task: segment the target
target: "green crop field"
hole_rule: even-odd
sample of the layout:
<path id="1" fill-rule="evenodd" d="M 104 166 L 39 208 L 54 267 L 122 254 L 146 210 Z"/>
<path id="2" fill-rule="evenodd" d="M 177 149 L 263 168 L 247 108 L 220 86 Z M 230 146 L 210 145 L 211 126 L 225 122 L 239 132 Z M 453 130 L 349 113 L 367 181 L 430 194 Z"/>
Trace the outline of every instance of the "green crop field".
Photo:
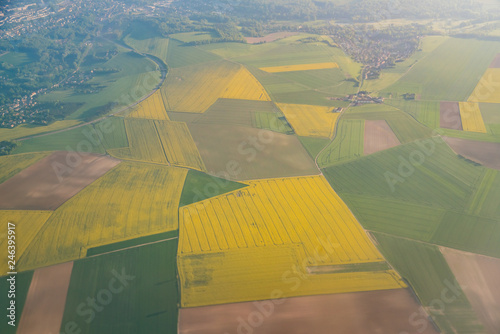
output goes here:
<path id="1" fill-rule="evenodd" d="M 325 167 L 355 159 L 363 156 L 363 150 L 364 142 L 363 144 L 364 132 L 364 120 L 345 120 L 341 119 L 337 126 L 337 132 L 335 138 L 322 152 L 318 158 L 318 162 L 321 167 Z"/>
<path id="2" fill-rule="evenodd" d="M 394 84 L 384 89 L 381 93 L 385 96 L 392 94 L 394 97 L 405 93 L 416 93 L 419 99 L 438 101 L 466 101 L 476 86 L 488 66 L 500 49 L 500 42 L 486 41 L 467 39 L 449 38 L 416 64 L 410 71 Z"/>
<path id="3" fill-rule="evenodd" d="M 313 159 L 314 161 L 318 155 L 324 147 L 330 143 L 329 139 L 320 138 L 308 137 L 304 137 L 298 136 L 298 138 L 304 147 L 308 152 Z"/>
<path id="4" fill-rule="evenodd" d="M 412 202 L 439 208 L 462 209 L 471 197 L 471 190 L 480 179 L 484 169 L 461 159 L 440 139 L 435 138 L 399 146 L 391 149 L 373 154 L 354 161 L 324 169 L 325 175 L 337 192 L 372 196 L 382 198 L 389 198 Z"/>
<path id="5" fill-rule="evenodd" d="M 286 119 L 284 115 L 280 112 L 276 110 L 272 112 L 256 112 L 254 115 L 254 121 L 255 127 L 262 129 L 278 132 L 286 134 L 293 134 L 294 131 Z"/>
<path id="6" fill-rule="evenodd" d="M 112 253 L 80 260 L 74 263 L 61 329 L 65 330 L 66 326 L 74 322 L 81 334 L 90 333 L 95 334 L 112 332 L 117 330 L 121 333 L 176 333 L 178 313 L 177 305 L 179 300 L 176 275 L 176 264 L 177 238 L 169 241 L 165 241 Z M 86 302 L 88 298 L 96 298 L 96 303 L 105 299 L 107 304 L 99 304 L 98 312 L 94 311 Z M 115 278 L 124 274 L 128 276 L 123 282 Z M 117 291 L 111 290 L 110 286 L 114 287 Z"/>
<path id="7" fill-rule="evenodd" d="M 479 104 L 481 113 L 485 123 L 488 124 L 500 124 L 500 104 L 490 103 L 481 103 Z"/>
<path id="8" fill-rule="evenodd" d="M 415 119 L 426 126 L 432 129 L 436 129 L 440 127 L 440 106 L 439 102 L 433 101 L 420 101 L 412 100 L 392 99 L 388 99 L 384 101 L 387 104 L 397 108 L 409 114 Z"/>
<path id="9" fill-rule="evenodd" d="M 175 231 L 170 231 L 136 238 L 124 241 L 91 248 L 87 249 L 86 257 L 90 257 L 118 251 L 126 249 L 143 245 L 155 243 L 169 239 L 176 238 L 178 237 L 178 230 L 173 230 Z"/>
<path id="10" fill-rule="evenodd" d="M 427 241 L 431 240 L 434 233 L 441 222 L 446 212 L 444 209 L 415 204 L 395 199 L 382 199 L 364 195 L 346 194 L 342 196 L 364 228 L 373 231 L 381 232 L 412 239 Z"/>
<path id="11" fill-rule="evenodd" d="M 490 218 L 474 215 L 465 214 L 462 212 L 451 211 L 446 214 L 435 233 L 431 241 L 438 244 L 462 250 L 500 258 L 500 244 L 498 241 L 500 237 L 500 215 L 494 218 Z M 498 202 L 498 196 L 494 199 Z"/>
<path id="12" fill-rule="evenodd" d="M 194 46 L 184 46 L 182 42 L 174 40 L 170 40 L 168 46 L 167 59 L 166 61 L 169 67 L 175 68 L 197 64 L 217 60 L 221 58 L 216 55 L 202 50 Z"/>
<path id="13" fill-rule="evenodd" d="M 232 191 L 248 186 L 245 184 L 236 182 L 217 177 L 201 172 L 193 170 L 190 170 L 187 175 L 182 192 L 179 206 L 184 206 Z"/>
<path id="14" fill-rule="evenodd" d="M 200 41 L 207 41 L 218 36 L 213 32 L 185 32 L 187 33 L 183 33 L 171 34 L 170 37 L 171 38 L 178 40 L 185 43 Z"/>
<path id="15" fill-rule="evenodd" d="M 19 273 L 16 275 L 15 288 L 15 303 L 16 320 L 15 321 L 16 327 L 10 326 L 7 322 L 11 320 L 6 317 L 0 323 L 0 329 L 1 333 L 6 334 L 16 334 L 17 328 L 24 306 L 33 275 L 33 271 L 27 271 L 25 272 Z M 0 290 L 6 295 L 0 298 L 0 306 L 2 310 L 5 310 L 5 315 L 9 314 L 6 311 L 9 306 L 9 298 L 7 298 L 7 293 L 10 289 L 9 283 L 7 280 L 8 276 L 0 277 Z"/>
<path id="16" fill-rule="evenodd" d="M 157 57 L 165 62 L 166 62 L 167 56 L 168 47 L 169 39 L 160 37 L 156 37 L 145 39 L 135 39 L 129 35 L 124 38 L 124 42 L 131 47 L 137 51 L 141 53 L 150 54 Z"/>
<path id="17" fill-rule="evenodd" d="M 18 147 L 14 150 L 13 154 L 42 151 L 55 151 L 57 150 L 90 152 L 103 154 L 108 149 L 127 147 L 128 145 L 123 118 L 121 117 L 109 117 L 104 120 L 94 124 L 80 127 L 77 128 L 33 138 L 18 142 Z"/>
<path id="18" fill-rule="evenodd" d="M 484 329 L 474 312 L 467 298 L 457 282 L 446 261 L 437 247 L 381 234 L 374 233 L 380 250 L 387 259 L 394 267 L 410 284 L 422 303 L 441 329 L 447 333 L 485 333 Z"/>

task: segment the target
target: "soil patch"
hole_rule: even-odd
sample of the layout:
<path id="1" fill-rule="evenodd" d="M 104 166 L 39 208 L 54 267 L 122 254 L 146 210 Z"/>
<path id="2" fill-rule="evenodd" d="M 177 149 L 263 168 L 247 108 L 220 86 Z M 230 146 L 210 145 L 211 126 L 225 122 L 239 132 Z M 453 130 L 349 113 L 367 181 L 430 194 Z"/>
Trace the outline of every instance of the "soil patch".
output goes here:
<path id="1" fill-rule="evenodd" d="M 442 137 L 456 153 L 470 160 L 474 161 L 483 165 L 487 167 L 500 170 L 500 143 L 495 143 L 475 141 L 463 139 L 456 138 Z"/>
<path id="2" fill-rule="evenodd" d="M 291 298 L 263 301 L 180 309 L 179 333 L 184 334 L 205 334 L 236 333 L 271 334 L 300 334 L 304 333 L 329 334 L 333 333 L 380 334 L 414 333 L 433 334 L 437 333 L 420 306 L 415 300 L 409 290 L 405 289 L 390 290 Z M 419 327 L 414 327 L 417 322 Z"/>
<path id="3" fill-rule="evenodd" d="M 237 181 L 255 179 L 315 175 L 320 173 L 310 156 L 295 136 L 287 135 L 267 130 L 238 126 L 207 124 L 192 124 L 188 125 L 202 158 L 209 173 Z"/>
<path id="4" fill-rule="evenodd" d="M 20 172 L 0 185 L 0 209 L 23 210 L 53 210 L 57 208 L 88 185 L 103 175 L 112 168 L 119 164 L 120 160 L 101 155 L 59 151 L 48 156 Z"/>
<path id="5" fill-rule="evenodd" d="M 35 270 L 28 292 L 25 304 L 20 320 L 17 334 L 50 333 L 59 333 L 64 312 L 65 304 L 73 266 L 73 262 L 69 262 L 58 265 Z"/>
<path id="6" fill-rule="evenodd" d="M 400 145 L 400 142 L 394 133 L 385 120 L 365 120 L 364 139 L 364 154 L 367 155 L 380 151 L 394 147 Z"/>
<path id="7" fill-rule="evenodd" d="M 440 127 L 442 128 L 458 130 L 463 130 L 462 122 L 460 114 L 459 106 L 459 102 L 440 102 Z"/>
<path id="8" fill-rule="evenodd" d="M 500 286 L 498 283 L 500 280 L 500 259 L 459 251 L 442 247 L 441 251 L 445 257 L 457 280 L 461 286 L 469 301 L 490 334 L 495 334 L 500 333 Z"/>

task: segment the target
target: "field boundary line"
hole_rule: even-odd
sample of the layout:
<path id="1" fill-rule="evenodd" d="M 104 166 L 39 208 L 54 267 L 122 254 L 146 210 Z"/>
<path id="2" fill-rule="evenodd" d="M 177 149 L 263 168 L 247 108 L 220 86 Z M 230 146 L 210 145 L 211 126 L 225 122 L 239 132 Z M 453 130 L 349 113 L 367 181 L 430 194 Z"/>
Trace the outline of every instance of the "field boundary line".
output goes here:
<path id="1" fill-rule="evenodd" d="M 128 247 L 115 250 L 103 253 L 93 255 L 89 256 L 85 256 L 84 258 L 81 259 L 92 258 L 104 255 L 118 252 L 126 250 L 140 247 L 148 245 L 155 244 L 159 243 L 176 239 L 180 238 L 177 236 L 178 237 L 174 237 L 146 243 L 141 244 Z M 100 246 L 95 246 L 98 247 Z"/>

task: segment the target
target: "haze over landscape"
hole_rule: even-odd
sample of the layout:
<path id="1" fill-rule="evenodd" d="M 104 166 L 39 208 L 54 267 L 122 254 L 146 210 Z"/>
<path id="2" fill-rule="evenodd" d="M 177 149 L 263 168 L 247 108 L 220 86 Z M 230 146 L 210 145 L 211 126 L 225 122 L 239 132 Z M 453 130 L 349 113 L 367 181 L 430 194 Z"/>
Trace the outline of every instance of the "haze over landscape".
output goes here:
<path id="1" fill-rule="evenodd" d="M 500 3 L 496 0 L 54 0 L 2 0 L 0 4 L 0 246 L 5 255 L 0 263 L 1 334 L 157 334 L 301 334 L 305 333 L 374 334 L 500 334 L 500 38 Z"/>

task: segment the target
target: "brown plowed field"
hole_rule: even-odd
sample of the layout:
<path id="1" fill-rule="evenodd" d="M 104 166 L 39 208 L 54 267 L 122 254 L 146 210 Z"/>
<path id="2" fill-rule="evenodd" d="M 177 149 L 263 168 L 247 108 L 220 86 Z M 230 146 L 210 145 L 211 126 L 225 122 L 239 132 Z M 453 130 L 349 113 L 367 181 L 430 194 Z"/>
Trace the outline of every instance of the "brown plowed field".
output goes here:
<path id="1" fill-rule="evenodd" d="M 287 135 L 271 131 L 240 126 L 207 124 L 192 124 L 188 126 L 208 171 L 212 174 L 220 175 L 233 180 L 244 180 L 285 177 L 316 175 L 320 173 L 313 161 L 296 136 Z"/>
<path id="2" fill-rule="evenodd" d="M 496 55 L 496 56 L 490 65 L 489 68 L 500 68 L 500 53 Z"/>
<path id="3" fill-rule="evenodd" d="M 53 210 L 57 208 L 88 185 L 103 175 L 112 168 L 119 164 L 120 160 L 101 155 L 59 151 L 46 157 L 22 171 L 0 185 L 0 209 L 23 210 Z"/>
<path id="4" fill-rule="evenodd" d="M 443 138 L 455 152 L 470 160 L 474 161 L 483 165 L 487 167 L 500 170 L 500 143 L 494 143 L 475 141 L 463 139 L 455 138 L 443 137 Z"/>
<path id="5" fill-rule="evenodd" d="M 394 133 L 385 120 L 365 120 L 364 139 L 364 154 L 367 155 L 390 148 L 400 145 L 400 142 Z"/>
<path id="6" fill-rule="evenodd" d="M 340 333 L 345 334 L 390 334 L 411 333 L 434 334 L 438 333 L 428 321 L 426 315 L 407 288 L 394 290 L 376 291 L 292 298 L 201 307 L 180 309 L 179 333 L 184 334 L 210 334 L 233 333 L 272 334 L 301 334 L 305 333 L 324 334 Z"/>
<path id="7" fill-rule="evenodd" d="M 28 292 L 25 304 L 20 320 L 17 334 L 52 333 L 59 333 L 63 316 L 70 279 L 73 266 L 73 262 L 70 262 L 35 270 Z"/>
<path id="8" fill-rule="evenodd" d="M 443 247 L 441 250 L 454 274 L 472 306 L 490 334 L 500 334 L 500 259 L 488 257 L 471 253 L 463 252 Z"/>
<path id="9" fill-rule="evenodd" d="M 458 130 L 463 130 L 462 122 L 460 114 L 459 106 L 459 102 L 440 102 L 440 127 L 443 128 Z"/>

